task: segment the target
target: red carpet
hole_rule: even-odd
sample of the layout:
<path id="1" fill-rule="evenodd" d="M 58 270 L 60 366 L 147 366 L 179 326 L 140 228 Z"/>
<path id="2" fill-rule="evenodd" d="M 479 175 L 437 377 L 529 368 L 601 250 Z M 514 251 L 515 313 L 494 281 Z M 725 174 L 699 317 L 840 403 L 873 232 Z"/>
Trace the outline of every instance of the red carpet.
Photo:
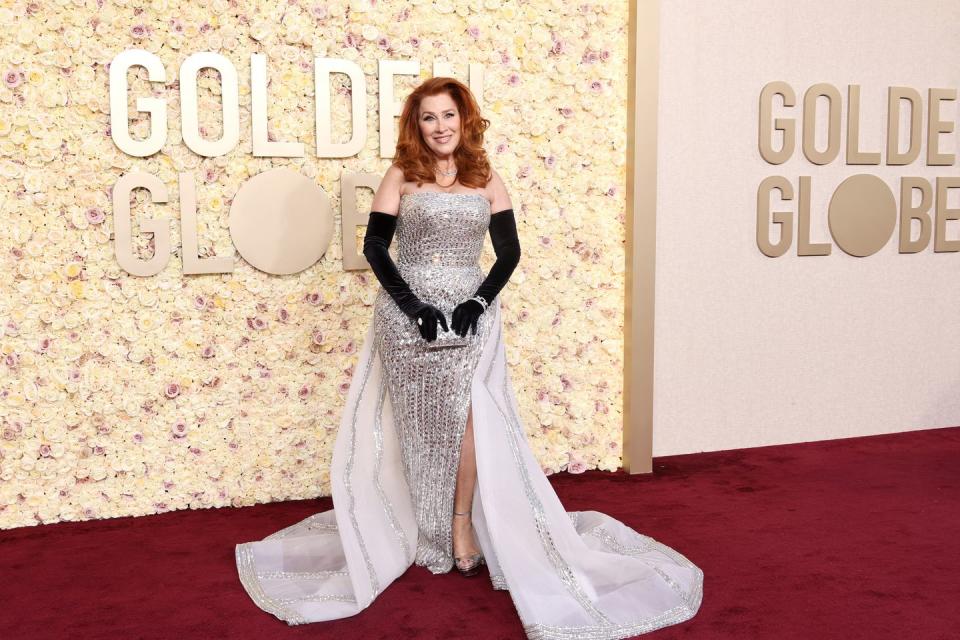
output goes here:
<path id="1" fill-rule="evenodd" d="M 704 599 L 698 615 L 686 623 L 647 634 L 642 638 L 909 639 L 954 639 L 960 632 L 960 535 L 960 427 L 889 435 L 658 458 L 652 477 L 600 472 L 550 477 L 567 510 L 601 510 L 680 551 L 705 570 Z M 0 639 L 165 639 L 272 638 L 446 638 L 523 639 L 522 629 L 507 593 L 493 591 L 485 574 L 469 580 L 454 574 L 435 576 L 418 566 L 410 569 L 361 614 L 345 620 L 291 627 L 255 607 L 238 582 L 234 562 L 234 544 L 260 538 L 332 504 L 329 498 L 243 508 L 172 512 L 155 516 L 48 525 L 0 531 Z"/>

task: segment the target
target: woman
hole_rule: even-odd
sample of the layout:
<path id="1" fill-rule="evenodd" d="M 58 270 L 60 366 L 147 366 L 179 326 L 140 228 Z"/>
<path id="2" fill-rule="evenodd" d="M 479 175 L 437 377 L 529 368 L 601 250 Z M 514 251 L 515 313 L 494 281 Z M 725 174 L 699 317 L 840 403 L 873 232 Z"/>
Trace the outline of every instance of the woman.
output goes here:
<path id="1" fill-rule="evenodd" d="M 335 509 L 313 515 L 258 542 L 236 545 L 236 559 L 243 586 L 260 607 L 293 625 L 358 614 L 413 563 L 440 574 L 455 568 L 466 577 L 476 575 L 485 563 L 494 589 L 508 589 L 529 638 L 624 638 L 686 620 L 697 612 L 702 596 L 702 571 L 679 553 L 597 511 L 566 512 L 529 449 L 506 364 L 499 295 L 521 256 L 514 214 L 504 183 L 490 166 L 482 145 L 487 126 L 468 87 L 451 78 L 432 78 L 424 82 L 405 100 L 396 157 L 375 194 L 363 251 L 381 285 L 353 379 L 333 452 L 331 480 Z M 497 259 L 485 278 L 478 263 L 488 230 Z M 396 263 L 387 252 L 395 231 L 398 242 Z"/>

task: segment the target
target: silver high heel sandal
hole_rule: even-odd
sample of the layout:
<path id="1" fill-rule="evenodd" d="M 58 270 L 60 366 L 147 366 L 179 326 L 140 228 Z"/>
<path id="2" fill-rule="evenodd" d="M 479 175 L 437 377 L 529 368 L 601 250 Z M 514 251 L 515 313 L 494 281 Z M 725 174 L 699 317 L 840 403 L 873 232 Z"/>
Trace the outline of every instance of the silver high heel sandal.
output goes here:
<path id="1" fill-rule="evenodd" d="M 454 556 L 455 566 L 459 573 L 465 577 L 470 577 L 479 573 L 480 566 L 485 563 L 484 559 L 481 553 L 477 553 L 469 556 Z M 469 516 L 471 512 L 458 512 L 454 511 L 453 516 Z M 469 561 L 468 565 L 462 566 L 460 561 Z M 470 525 L 473 530 L 472 520 Z"/>

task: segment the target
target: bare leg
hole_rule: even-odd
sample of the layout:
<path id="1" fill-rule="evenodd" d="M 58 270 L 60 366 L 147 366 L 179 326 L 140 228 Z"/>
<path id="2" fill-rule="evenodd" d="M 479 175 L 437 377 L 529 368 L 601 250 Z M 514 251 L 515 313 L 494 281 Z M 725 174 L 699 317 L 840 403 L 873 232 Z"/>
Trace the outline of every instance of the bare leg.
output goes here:
<path id="1" fill-rule="evenodd" d="M 460 457 L 454 501 L 454 511 L 459 513 L 470 512 L 476 483 L 476 465 L 472 418 L 472 404 L 469 409 L 465 431 L 462 440 Z M 454 515 L 452 523 L 453 553 L 455 557 L 468 557 L 481 551 L 474 538 L 471 517 Z"/>

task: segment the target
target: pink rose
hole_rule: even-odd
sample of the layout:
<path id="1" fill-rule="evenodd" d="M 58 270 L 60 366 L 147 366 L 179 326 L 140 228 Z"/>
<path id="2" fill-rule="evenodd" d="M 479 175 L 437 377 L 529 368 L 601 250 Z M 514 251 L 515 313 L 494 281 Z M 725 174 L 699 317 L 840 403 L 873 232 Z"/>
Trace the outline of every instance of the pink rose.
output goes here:
<path id="1" fill-rule="evenodd" d="M 267 326 L 267 322 L 259 317 L 247 317 L 246 322 L 249 328 L 257 330 L 264 330 Z"/>
<path id="2" fill-rule="evenodd" d="M 568 464 L 567 468 L 567 472 L 576 474 L 583 473 L 586 469 L 586 465 L 583 461 L 579 460 L 573 460 Z"/>
<path id="3" fill-rule="evenodd" d="M 86 210 L 86 216 L 88 223 L 94 225 L 98 225 L 102 223 L 105 219 L 105 213 L 101 208 L 97 207 L 93 207 Z"/>
<path id="4" fill-rule="evenodd" d="M 9 89 L 14 89 L 22 83 L 23 78 L 19 70 L 9 69 L 3 73 L 4 83 Z"/>

